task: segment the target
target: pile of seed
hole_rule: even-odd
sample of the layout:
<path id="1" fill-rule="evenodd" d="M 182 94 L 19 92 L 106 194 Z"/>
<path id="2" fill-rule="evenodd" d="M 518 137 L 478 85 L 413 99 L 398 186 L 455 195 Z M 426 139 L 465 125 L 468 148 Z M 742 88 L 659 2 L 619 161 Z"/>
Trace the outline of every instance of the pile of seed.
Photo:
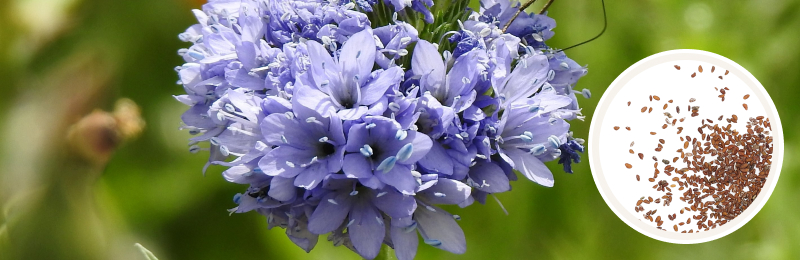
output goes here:
<path id="1" fill-rule="evenodd" d="M 701 119 L 695 136 L 688 135 L 680 136 L 684 128 L 675 124 L 684 122 L 685 117 L 678 120 L 668 112 L 664 112 L 666 122 L 661 128 L 677 127 L 676 137 L 683 145 L 671 159 L 660 159 L 654 155 L 654 174 L 646 180 L 655 184 L 651 187 L 660 195 L 643 197 L 637 201 L 634 209 L 636 213 L 643 212 L 643 218 L 656 224 L 659 229 L 667 231 L 662 226 L 671 226 L 674 232 L 691 233 L 706 231 L 724 225 L 746 210 L 759 194 L 769 174 L 773 150 L 770 121 L 762 115 L 745 121 L 747 131 L 741 132 L 731 128 L 740 122 L 736 114 L 726 117 L 722 115 L 715 119 Z M 669 207 L 675 195 L 688 206 L 663 218 L 655 208 L 661 205 Z M 691 117 L 700 116 L 700 107 L 688 105 L 687 111 L 691 111 Z M 667 140 L 659 138 L 654 154 L 660 154 Z M 730 90 L 726 87 L 720 90 L 722 102 Z M 657 180 L 662 173 L 672 178 L 667 180 Z M 662 106 L 665 111 L 674 100 L 670 100 Z M 650 96 L 650 102 L 661 100 L 658 96 Z M 640 112 L 651 111 L 652 107 L 645 106 Z M 680 106 L 676 105 L 676 118 L 680 113 Z M 629 162 L 624 165 L 628 169 L 634 168 Z M 638 153 L 639 160 L 643 160 L 644 154 Z M 636 180 L 641 181 L 640 175 L 636 174 Z M 698 72 L 702 73 L 702 67 L 698 67 Z M 696 102 L 695 97 L 688 102 Z M 672 193 L 675 187 L 677 195 Z M 747 110 L 747 103 L 742 106 Z M 675 65 L 679 71 L 681 66 Z M 633 154 L 633 148 L 628 151 Z M 713 66 L 711 72 L 716 71 Z M 749 98 L 749 94 L 742 99 Z M 665 221 L 671 222 L 665 225 Z"/>

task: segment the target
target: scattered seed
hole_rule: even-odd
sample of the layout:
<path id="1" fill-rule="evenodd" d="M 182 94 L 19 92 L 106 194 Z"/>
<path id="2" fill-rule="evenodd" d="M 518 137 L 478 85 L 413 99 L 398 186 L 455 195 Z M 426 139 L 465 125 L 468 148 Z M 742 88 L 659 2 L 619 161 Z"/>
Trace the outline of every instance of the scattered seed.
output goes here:
<path id="1" fill-rule="evenodd" d="M 639 156 L 640 160 L 643 160 L 643 154 L 642 153 L 638 153 L 638 158 Z"/>
<path id="2" fill-rule="evenodd" d="M 628 163 L 625 163 L 626 168 L 631 169 L 632 167 L 632 165 Z"/>
<path id="3" fill-rule="evenodd" d="M 619 126 L 614 126 L 614 130 L 618 130 L 619 128 Z"/>
<path id="4" fill-rule="evenodd" d="M 642 108 L 641 111 L 643 113 L 647 111 L 647 106 L 646 106 Z"/>
<path id="5" fill-rule="evenodd" d="M 723 76 L 719 76 L 718 78 L 722 80 L 723 80 Z"/>
<path id="6" fill-rule="evenodd" d="M 698 71 L 702 73 L 703 71 L 703 70 L 702 66 L 698 66 Z"/>
<path id="7" fill-rule="evenodd" d="M 697 100 L 694 98 L 690 98 L 689 102 L 694 102 Z"/>
<path id="8" fill-rule="evenodd" d="M 648 113 L 652 112 L 652 107 L 650 107 L 648 111 Z"/>
<path id="9" fill-rule="evenodd" d="M 657 101 L 660 101 L 660 97 L 659 97 L 655 95 L 654 95 L 651 97 Z"/>
<path id="10" fill-rule="evenodd" d="M 743 97 L 744 100 L 745 98 L 745 100 L 749 98 L 750 96 L 751 95 L 747 94 Z"/>
<path id="11" fill-rule="evenodd" d="M 715 66 L 712 66 L 711 72 L 713 73 L 715 70 Z"/>
<path id="12" fill-rule="evenodd" d="M 745 104 L 743 104 L 744 109 L 747 110 L 748 110 L 748 106 L 745 102 Z"/>
<path id="13" fill-rule="evenodd" d="M 678 65 L 674 65 L 674 67 L 678 70 L 680 70 L 680 66 Z"/>
<path id="14" fill-rule="evenodd" d="M 696 75 L 696 73 L 692 73 L 691 77 L 694 78 Z"/>
<path id="15" fill-rule="evenodd" d="M 728 75 L 729 72 L 730 71 L 726 70 L 724 75 Z"/>
<path id="16" fill-rule="evenodd" d="M 656 132 L 650 132 L 651 135 L 656 135 Z"/>
<path id="17" fill-rule="evenodd" d="M 629 152 L 630 154 L 634 154 L 634 151 L 631 149 L 629 149 Z"/>
<path id="18" fill-rule="evenodd" d="M 630 106 L 631 104 L 630 100 L 629 102 L 628 100 L 627 105 Z"/>

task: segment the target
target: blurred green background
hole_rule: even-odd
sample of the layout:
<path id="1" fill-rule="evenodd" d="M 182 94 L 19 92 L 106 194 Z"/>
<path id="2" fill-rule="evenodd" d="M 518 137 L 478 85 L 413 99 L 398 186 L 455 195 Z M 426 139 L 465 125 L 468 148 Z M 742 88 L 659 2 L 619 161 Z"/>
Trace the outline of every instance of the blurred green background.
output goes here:
<path id="1" fill-rule="evenodd" d="M 162 259 L 358 259 L 357 255 L 342 247 L 333 247 L 322 235 L 316 248 L 308 254 L 287 240 L 282 230 L 267 230 L 265 218 L 255 213 L 228 215 L 225 209 L 235 207 L 231 197 L 245 187 L 223 181 L 220 167 L 212 167 L 204 177 L 200 171 L 207 155 L 187 152 L 187 132 L 178 130 L 184 106 L 170 96 L 182 92 L 173 68 L 183 63 L 175 52 L 186 45 L 176 35 L 195 22 L 190 10 L 201 6 L 201 0 L 5 0 L 0 2 L 0 91 L 0 202 L 3 206 L 0 233 L 0 260 L 16 257 L 78 259 L 145 259 L 131 246 L 138 241 Z M 784 259 L 800 259 L 800 168 L 794 157 L 800 144 L 797 126 L 800 91 L 800 1 L 776 0 L 717 1 L 628 0 L 607 2 L 608 32 L 597 40 L 567 52 L 577 63 L 589 65 L 589 73 L 575 88 L 589 88 L 595 97 L 580 100 L 587 121 L 572 121 L 575 136 L 586 137 L 596 104 L 606 87 L 628 66 L 645 57 L 665 50 L 689 48 L 716 52 L 739 63 L 759 79 L 774 100 L 784 125 L 786 153 L 780 181 L 768 203 L 752 221 L 736 232 L 718 240 L 696 245 L 675 245 L 653 240 L 629 228 L 611 212 L 597 191 L 586 159 L 574 168 L 574 175 L 564 174 L 554 162 L 549 164 L 557 175 L 555 188 L 544 188 L 526 180 L 513 183 L 513 191 L 498 196 L 510 213 L 507 217 L 495 202 L 450 211 L 463 217 L 460 223 L 467 237 L 468 249 L 465 255 L 455 255 L 421 244 L 417 259 Z M 147 127 L 140 137 L 122 146 L 102 169 L 62 160 L 64 129 L 95 107 L 110 110 L 116 98 L 128 97 L 140 105 Z M 549 10 L 559 24 L 549 45 L 563 48 L 594 36 L 603 26 L 600 0 L 556 0 Z M 81 171 L 101 175 L 81 182 L 71 176 Z M 10 256 L 9 249 L 31 252 Z M 538 2 L 529 10 L 539 10 L 545 1 Z M 73 189 L 71 185 L 84 185 L 88 189 Z"/>

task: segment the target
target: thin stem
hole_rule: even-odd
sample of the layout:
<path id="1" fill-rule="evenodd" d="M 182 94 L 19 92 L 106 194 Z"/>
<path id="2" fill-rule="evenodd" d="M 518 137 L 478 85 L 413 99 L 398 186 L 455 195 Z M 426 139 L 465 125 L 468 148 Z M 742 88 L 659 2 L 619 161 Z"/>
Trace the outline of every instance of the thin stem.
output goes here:
<path id="1" fill-rule="evenodd" d="M 539 14 L 544 14 L 554 1 L 555 0 L 549 0 L 543 7 L 540 11 Z"/>
<path id="2" fill-rule="evenodd" d="M 599 34 L 592 38 L 583 42 L 576 44 L 566 48 L 560 50 L 555 53 L 562 52 L 569 49 L 588 43 L 598 38 L 603 35 L 607 28 L 607 19 L 606 10 L 604 2 L 604 0 L 601 0 L 602 8 L 603 12 L 604 24 L 602 31 Z"/>
<path id="3" fill-rule="evenodd" d="M 520 6 L 518 10 L 511 19 L 507 22 L 503 28 L 502 32 L 505 33 L 510 26 L 517 17 L 527 8 L 537 0 L 530 0 L 524 4 L 521 6 Z M 552 1 L 553 0 L 549 1 L 552 2 Z"/>

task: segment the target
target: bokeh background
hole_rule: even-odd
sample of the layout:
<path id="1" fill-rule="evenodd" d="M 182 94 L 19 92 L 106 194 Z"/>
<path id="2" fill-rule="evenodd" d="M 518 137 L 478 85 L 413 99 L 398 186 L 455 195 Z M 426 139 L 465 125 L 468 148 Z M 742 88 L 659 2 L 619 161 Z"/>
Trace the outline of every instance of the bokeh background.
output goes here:
<path id="1" fill-rule="evenodd" d="M 232 196 L 244 187 L 224 181 L 221 167 L 212 167 L 204 177 L 200 172 L 207 155 L 188 153 L 187 131 L 179 131 L 179 116 L 186 108 L 170 96 L 182 92 L 173 68 L 183 63 L 175 51 L 185 46 L 176 35 L 195 22 L 190 10 L 200 6 L 203 0 L 1 0 L 0 5 L 0 214 L 0 259 L 145 259 L 132 245 L 140 242 L 161 259 L 358 259 L 357 255 L 342 247 L 334 247 L 322 237 L 310 254 L 293 245 L 280 229 L 266 230 L 266 220 L 256 213 L 229 215 L 226 209 L 234 207 Z M 595 97 L 580 100 L 587 121 L 572 121 L 576 136 L 586 136 L 597 101 L 609 84 L 630 65 L 643 58 L 662 51 L 686 48 L 714 51 L 739 63 L 759 79 L 776 103 L 784 128 L 786 153 L 780 181 L 768 203 L 755 218 L 738 231 L 716 241 L 695 245 L 675 245 L 653 240 L 629 228 L 610 211 L 596 189 L 586 157 L 571 176 L 562 172 L 554 162 L 550 164 L 556 174 L 555 188 L 545 188 L 524 180 L 513 183 L 514 191 L 497 195 L 510 214 L 506 216 L 495 201 L 462 209 L 448 209 L 459 216 L 469 245 L 466 255 L 455 255 L 421 244 L 417 259 L 800 259 L 800 161 L 795 159 L 800 143 L 797 127 L 800 110 L 800 1 L 777 0 L 719 1 L 628 0 L 607 2 L 608 30 L 600 39 L 568 51 L 570 58 L 589 66 L 589 73 L 575 88 L 589 88 Z M 102 168 L 70 157 L 64 140 L 68 127 L 94 108 L 111 110 L 116 99 L 127 96 L 139 105 L 147 125 L 139 137 L 125 142 Z M 549 10 L 558 23 L 555 37 L 547 43 L 564 48 L 593 36 L 602 29 L 603 16 L 600 0 L 556 0 Z M 540 1 L 529 10 L 539 10 L 545 1 Z"/>

